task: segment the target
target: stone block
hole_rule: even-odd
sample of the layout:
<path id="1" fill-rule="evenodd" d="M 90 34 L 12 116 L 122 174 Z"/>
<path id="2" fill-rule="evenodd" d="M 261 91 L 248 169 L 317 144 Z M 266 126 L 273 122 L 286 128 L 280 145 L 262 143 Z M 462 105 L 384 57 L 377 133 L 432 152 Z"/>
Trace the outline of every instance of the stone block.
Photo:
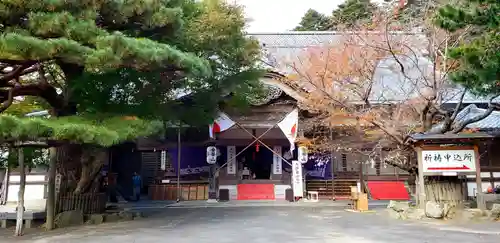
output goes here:
<path id="1" fill-rule="evenodd" d="M 84 217 L 82 212 L 78 210 L 75 210 L 71 211 L 66 211 L 61 213 L 56 216 L 55 220 L 55 224 L 57 228 L 61 228 L 65 227 L 81 225 L 84 223 Z"/>
<path id="2" fill-rule="evenodd" d="M 443 204 L 430 201 L 428 201 L 425 206 L 425 215 L 430 218 L 438 219 L 442 219 L 445 215 L 444 214 L 444 206 Z"/>
<path id="3" fill-rule="evenodd" d="M 93 214 L 89 216 L 88 219 L 87 223 L 90 224 L 102 224 L 104 221 L 104 215 L 102 214 Z"/>
<path id="4" fill-rule="evenodd" d="M 390 204 L 386 207 L 392 209 L 397 212 L 402 212 L 408 210 L 410 207 L 410 202 L 406 201 L 394 201 L 392 200 L 388 203 Z"/>
<path id="5" fill-rule="evenodd" d="M 490 212 L 490 218 L 495 219 L 500 219 L 500 204 L 493 204 L 491 209 Z"/>
<path id="6" fill-rule="evenodd" d="M 119 217 L 123 220 L 133 220 L 134 218 L 134 214 L 131 212 L 126 211 L 122 211 L 118 213 Z"/>
<path id="7" fill-rule="evenodd" d="M 104 220 L 104 222 L 117 222 L 121 220 L 121 217 L 117 214 L 119 213 L 113 213 L 105 215 Z"/>

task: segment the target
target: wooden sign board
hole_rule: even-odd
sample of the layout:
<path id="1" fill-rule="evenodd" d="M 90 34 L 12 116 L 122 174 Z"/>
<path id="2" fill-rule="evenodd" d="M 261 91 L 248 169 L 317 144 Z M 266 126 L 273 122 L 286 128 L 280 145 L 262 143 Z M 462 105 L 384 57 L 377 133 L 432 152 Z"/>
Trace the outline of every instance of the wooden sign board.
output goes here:
<path id="1" fill-rule="evenodd" d="M 476 159 L 478 159 L 477 148 L 470 146 L 459 146 L 439 147 L 422 147 L 420 158 L 422 164 L 423 174 L 439 174 L 451 176 L 451 175 L 464 174 L 470 174 L 476 172 Z"/>

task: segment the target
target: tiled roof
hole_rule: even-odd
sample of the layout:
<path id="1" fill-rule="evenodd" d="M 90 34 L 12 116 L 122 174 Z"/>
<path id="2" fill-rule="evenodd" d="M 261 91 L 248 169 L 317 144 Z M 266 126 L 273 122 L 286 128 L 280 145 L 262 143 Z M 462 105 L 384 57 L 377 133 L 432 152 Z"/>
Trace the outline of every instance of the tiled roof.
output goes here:
<path id="1" fill-rule="evenodd" d="M 500 129 L 500 111 L 493 111 L 490 115 L 483 119 L 477 122 L 469 124 L 466 128 L 473 129 L 477 129 L 481 131 L 485 131 L 498 130 Z M 461 110 L 457 115 L 456 122 L 460 122 L 482 115 L 487 110 L 479 108 L 475 105 L 470 105 Z M 438 124 L 432 128 L 430 132 L 434 132 L 439 131 L 443 124 Z"/>
<path id="2" fill-rule="evenodd" d="M 260 42 L 266 52 L 264 61 L 276 71 L 284 74 L 288 74 L 292 72 L 290 65 L 298 62 L 308 48 L 329 45 L 333 45 L 341 42 L 341 37 L 347 34 L 343 32 L 315 31 L 306 31 L 304 32 L 260 33 L 252 33 L 248 34 Z M 396 63 L 393 58 L 388 58 L 384 61 L 381 61 L 374 75 L 375 82 L 370 99 L 372 103 L 395 102 L 406 100 L 412 97 L 420 97 L 421 88 L 415 88 L 415 85 L 405 79 L 400 72 L 393 68 Z M 407 38 L 411 44 L 415 46 L 414 50 L 423 50 L 418 55 L 417 60 L 407 60 L 403 62 L 406 67 L 407 73 L 414 81 L 422 78 L 420 70 L 429 70 L 431 64 L 429 60 L 424 57 L 427 43 L 426 38 L 422 33 L 394 32 L 389 38 Z M 461 89 L 457 87 L 451 86 L 445 90 L 443 88 L 443 99 L 449 103 L 453 103 L 457 102 Z M 467 94 L 464 98 L 464 103 L 486 103 L 487 99 L 479 98 L 471 94 Z M 378 35 L 375 32 L 371 33 L 367 32 L 368 35 Z M 359 35 L 359 33 L 346 33 L 349 34 L 355 34 Z M 308 89 L 311 87 L 304 87 Z"/>

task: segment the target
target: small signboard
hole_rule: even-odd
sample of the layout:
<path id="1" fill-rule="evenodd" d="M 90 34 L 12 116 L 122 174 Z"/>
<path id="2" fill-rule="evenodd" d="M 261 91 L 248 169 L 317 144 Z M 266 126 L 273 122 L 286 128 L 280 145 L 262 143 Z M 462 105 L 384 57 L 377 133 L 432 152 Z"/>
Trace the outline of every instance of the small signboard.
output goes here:
<path id="1" fill-rule="evenodd" d="M 303 197 L 303 188 L 302 169 L 302 164 L 297 160 L 293 160 L 292 163 L 292 186 L 294 197 Z"/>
<path id="2" fill-rule="evenodd" d="M 462 148 L 458 147 L 459 148 L 442 149 L 438 149 L 422 150 L 421 158 L 423 165 L 423 173 L 433 174 L 437 173 L 447 175 L 454 175 L 457 173 L 469 172 L 468 173 L 477 171 L 475 165 L 476 161 L 476 153 L 473 147 L 466 147 Z"/>
<path id="3" fill-rule="evenodd" d="M 161 169 L 162 171 L 166 170 L 166 160 L 167 154 L 165 150 L 161 151 Z"/>
<path id="4" fill-rule="evenodd" d="M 227 173 L 228 175 L 232 175 L 236 174 L 237 167 L 236 162 L 236 157 L 235 159 L 236 153 L 236 146 L 227 146 Z"/>
<path id="5" fill-rule="evenodd" d="M 273 151 L 274 149 L 273 158 L 272 173 L 275 175 L 281 175 L 282 173 L 282 158 L 279 156 L 282 155 L 282 147 L 280 146 L 274 146 Z"/>

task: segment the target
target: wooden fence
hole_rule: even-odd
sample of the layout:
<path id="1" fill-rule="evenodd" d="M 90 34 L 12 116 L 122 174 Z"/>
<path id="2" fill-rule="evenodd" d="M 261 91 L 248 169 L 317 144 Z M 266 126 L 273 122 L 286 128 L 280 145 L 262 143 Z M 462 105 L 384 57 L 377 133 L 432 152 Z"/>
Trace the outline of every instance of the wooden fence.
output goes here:
<path id="1" fill-rule="evenodd" d="M 94 214 L 103 213 L 106 208 L 107 197 L 106 193 L 89 193 L 76 195 L 71 193 L 66 194 L 60 194 L 58 200 L 57 199 L 56 214 L 64 211 L 81 210 L 85 214 Z"/>

